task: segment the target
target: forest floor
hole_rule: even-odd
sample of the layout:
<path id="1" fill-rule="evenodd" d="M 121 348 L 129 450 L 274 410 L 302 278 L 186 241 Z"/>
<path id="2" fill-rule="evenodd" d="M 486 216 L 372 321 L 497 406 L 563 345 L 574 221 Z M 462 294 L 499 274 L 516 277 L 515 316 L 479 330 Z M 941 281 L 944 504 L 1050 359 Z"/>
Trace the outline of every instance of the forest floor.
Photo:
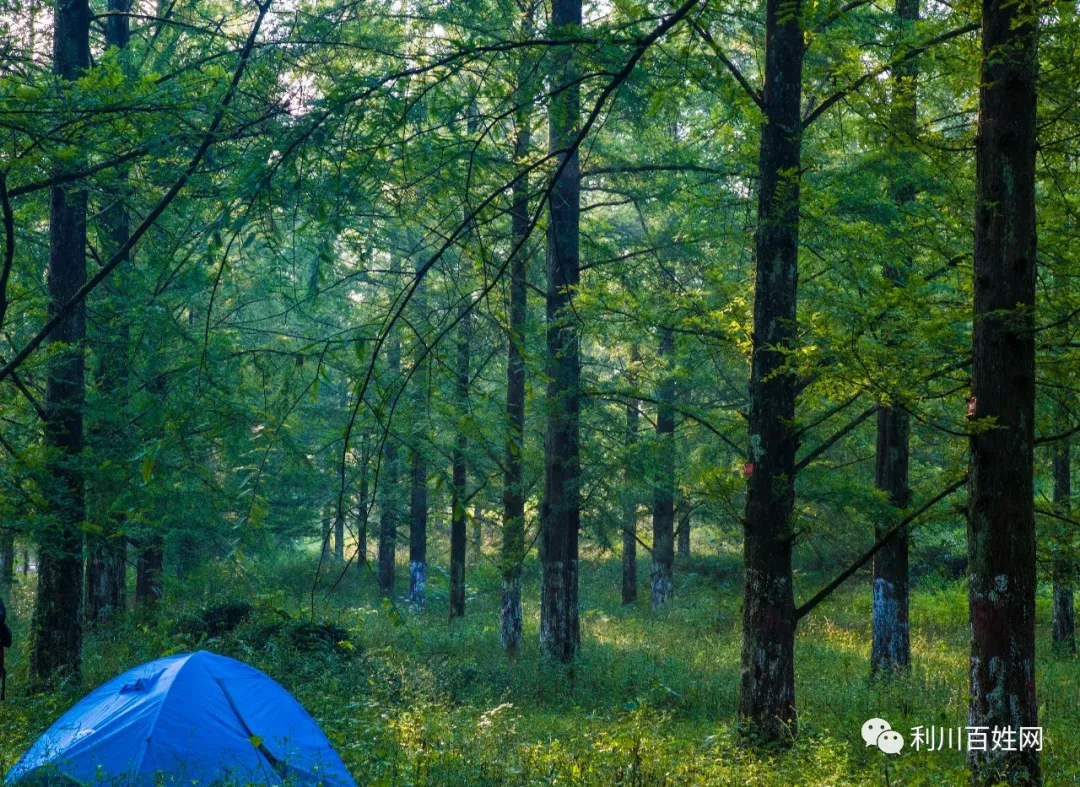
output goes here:
<path id="1" fill-rule="evenodd" d="M 492 560 L 470 569 L 466 619 L 446 621 L 446 576 L 432 570 L 426 613 L 380 604 L 370 572 L 350 568 L 330 595 L 326 589 L 339 575 L 327 573 L 313 595 L 311 556 L 211 566 L 192 579 L 167 585 L 168 601 L 154 618 L 132 614 L 87 635 L 83 686 L 35 696 L 25 694 L 25 629 L 31 602 L 28 582 L 13 591 L 16 636 L 24 643 L 9 656 L 9 700 L 0 711 L 0 774 L 6 771 L 37 735 L 89 688 L 132 666 L 166 654 L 201 647 L 245 660 L 268 673 L 295 694 L 328 734 L 360 785 L 959 785 L 965 783 L 962 752 L 913 750 L 911 727 L 963 727 L 967 717 L 967 607 L 964 582 L 928 579 L 916 585 L 912 605 L 913 670 L 909 678 L 872 681 L 868 673 L 870 595 L 865 576 L 850 583 L 800 625 L 797 638 L 798 735 L 791 749 L 770 751 L 741 745 L 735 729 L 735 695 L 739 661 L 741 582 L 736 555 L 693 559 L 678 572 L 675 601 L 659 614 L 650 613 L 641 562 L 642 599 L 635 607 L 620 606 L 620 561 L 610 556 L 583 561 L 581 590 L 583 643 L 572 670 L 541 660 L 537 640 L 537 565 L 525 567 L 526 646 L 516 663 L 506 660 L 499 645 L 498 617 L 500 580 Z M 1080 679 L 1076 661 L 1048 657 L 1049 594 L 1040 591 L 1038 682 L 1047 785 L 1080 784 Z M 257 613 L 232 631 L 212 639 L 193 632 L 192 615 L 223 600 L 250 600 Z M 861 742 L 860 725 L 870 717 L 884 717 L 909 740 L 905 750 L 891 758 Z M 343 627 L 319 648 L 319 631 L 303 626 L 314 608 L 315 619 Z M 818 585 L 818 578 L 802 575 L 803 592 Z"/>

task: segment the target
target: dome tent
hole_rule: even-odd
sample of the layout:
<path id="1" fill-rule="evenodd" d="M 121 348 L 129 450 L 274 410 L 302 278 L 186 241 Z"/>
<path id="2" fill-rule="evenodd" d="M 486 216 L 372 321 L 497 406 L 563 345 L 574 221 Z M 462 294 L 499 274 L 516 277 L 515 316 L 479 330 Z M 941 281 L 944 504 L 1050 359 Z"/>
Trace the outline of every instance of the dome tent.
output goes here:
<path id="1" fill-rule="evenodd" d="M 317 724 L 287 691 L 260 671 L 233 659 L 202 651 L 158 659 L 130 670 L 92 692 L 72 708 L 36 741 L 5 778 L 6 785 L 110 784 L 125 787 L 149 787 L 153 785 L 215 785 L 252 784 L 355 787 L 355 783 Z"/>

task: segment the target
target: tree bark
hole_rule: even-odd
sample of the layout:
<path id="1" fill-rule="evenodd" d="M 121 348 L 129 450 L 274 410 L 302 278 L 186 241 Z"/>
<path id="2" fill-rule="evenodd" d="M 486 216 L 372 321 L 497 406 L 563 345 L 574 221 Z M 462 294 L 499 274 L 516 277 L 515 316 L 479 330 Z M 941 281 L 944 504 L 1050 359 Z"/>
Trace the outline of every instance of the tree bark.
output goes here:
<path id="1" fill-rule="evenodd" d="M 1076 654 L 1075 630 L 1074 589 L 1077 573 L 1076 565 L 1062 556 L 1055 556 L 1052 565 L 1053 593 L 1052 612 L 1052 648 L 1057 653 L 1071 656 Z M 1055 509 L 1066 518 L 1071 515 L 1071 439 L 1065 438 L 1054 444 L 1052 463 L 1054 486 L 1053 490 Z"/>
<path id="2" fill-rule="evenodd" d="M 755 288 L 749 426 L 749 466 L 744 533 L 745 589 L 738 712 L 741 720 L 766 740 L 791 740 L 796 720 L 793 659 L 795 624 L 791 561 L 792 521 L 797 438 L 790 426 L 794 422 L 797 385 L 795 375 L 785 369 L 787 355 L 796 345 L 801 119 L 802 70 L 805 46 L 801 23 L 801 1 L 766 0 L 766 48 L 763 102 L 764 119 L 760 146 Z"/>
<path id="3" fill-rule="evenodd" d="M 459 427 L 455 440 L 452 456 L 452 478 L 449 618 L 454 619 L 465 615 L 465 567 L 467 543 L 467 472 L 466 457 L 467 439 L 463 428 Z M 459 419 L 464 419 L 468 410 L 470 352 L 469 322 L 468 304 L 462 303 L 456 346 L 456 392 Z"/>
<path id="4" fill-rule="evenodd" d="M 980 105 L 976 147 L 976 196 L 974 266 L 974 315 L 971 413 L 974 420 L 987 428 L 972 431 L 968 506 L 969 608 L 971 633 L 969 725 L 1020 728 L 1038 725 L 1035 678 L 1035 622 L 1036 554 L 1033 475 L 1035 376 L 1034 310 L 1036 271 L 1035 153 L 1038 8 L 1029 2 L 983 1 Z M 1030 747 L 1022 751 L 968 751 L 974 785 L 1041 783 L 1038 753 Z"/>
<path id="5" fill-rule="evenodd" d="M 570 304 L 580 276 L 579 252 L 580 232 L 580 165 L 576 148 L 570 155 L 558 154 L 563 170 L 550 189 L 546 258 L 547 266 L 546 316 L 547 320 L 547 421 L 545 443 L 545 481 L 541 517 L 541 542 L 542 571 L 540 636 L 542 649 L 549 656 L 565 663 L 573 661 L 580 638 L 578 595 L 578 542 L 580 525 L 579 392 L 580 364 L 579 327 Z M 549 146 L 552 151 L 563 150 L 572 145 L 578 135 L 580 104 L 572 47 L 559 47 L 553 52 L 552 82 L 560 88 L 551 98 L 549 116 Z M 582 21 L 582 0 L 553 0 L 550 21 L 553 34 L 562 36 L 579 34 Z"/>
<path id="6" fill-rule="evenodd" d="M 656 471 L 653 490 L 653 530 L 651 607 L 655 610 L 663 606 L 673 595 L 675 459 L 674 430 L 675 423 L 674 412 L 675 381 L 670 367 L 673 362 L 674 336 L 671 328 L 662 328 L 658 359 L 664 367 L 661 373 L 665 376 L 660 384 L 657 397 L 658 403 L 656 426 Z"/>
<path id="7" fill-rule="evenodd" d="M 637 601 L 637 529 L 638 503 L 636 482 L 638 477 L 637 469 L 633 462 L 637 438 L 640 404 L 637 399 L 628 399 L 626 405 L 626 421 L 625 440 L 627 451 L 623 472 L 623 484 L 624 506 L 622 542 L 622 604 L 627 605 Z M 631 351 L 631 370 L 640 362 L 640 356 L 636 344 Z"/>
<path id="8" fill-rule="evenodd" d="M 155 535 L 146 540 L 139 548 L 136 565 L 135 608 L 143 608 L 152 609 L 163 599 L 163 590 L 164 542 L 161 536 Z"/>
<path id="9" fill-rule="evenodd" d="M 82 526 L 85 519 L 84 478 L 81 463 L 83 444 L 83 408 L 85 397 L 85 304 L 81 303 L 69 316 L 58 324 L 49 337 L 49 356 L 45 400 L 45 471 L 50 480 L 45 503 L 47 525 L 40 536 L 38 588 L 32 622 L 32 647 L 29 662 L 32 681 L 46 683 L 62 672 L 77 677 L 81 670 L 83 558 Z M 50 316 L 73 296 L 86 280 L 86 192 L 77 187 L 60 186 L 51 189 L 48 283 Z M 75 81 L 90 65 L 89 35 L 90 11 L 87 0 L 59 0 L 54 11 L 54 73 L 64 81 Z"/>

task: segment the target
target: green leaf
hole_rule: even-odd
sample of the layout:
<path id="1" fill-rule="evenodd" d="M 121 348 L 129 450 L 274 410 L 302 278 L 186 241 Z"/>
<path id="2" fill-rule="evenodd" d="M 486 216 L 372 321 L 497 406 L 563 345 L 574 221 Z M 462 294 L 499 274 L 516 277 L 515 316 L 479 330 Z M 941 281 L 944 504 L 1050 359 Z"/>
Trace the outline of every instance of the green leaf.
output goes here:
<path id="1" fill-rule="evenodd" d="M 153 476 L 155 462 L 152 455 L 145 456 L 140 464 L 140 471 L 141 477 L 144 483 L 149 483 L 149 482 Z"/>

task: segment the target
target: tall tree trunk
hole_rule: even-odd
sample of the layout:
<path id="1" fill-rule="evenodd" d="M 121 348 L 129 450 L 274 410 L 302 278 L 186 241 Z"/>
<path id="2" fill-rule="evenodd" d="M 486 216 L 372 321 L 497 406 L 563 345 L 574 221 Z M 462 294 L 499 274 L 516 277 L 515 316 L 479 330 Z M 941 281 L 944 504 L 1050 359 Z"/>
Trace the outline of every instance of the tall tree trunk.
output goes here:
<path id="1" fill-rule="evenodd" d="M 542 574 L 540 634 L 542 649 L 549 656 L 568 664 L 573 659 L 580 640 L 578 596 L 578 543 L 580 523 L 579 394 L 580 363 L 579 328 L 570 303 L 579 281 L 580 191 L 580 167 L 577 149 L 571 154 L 559 153 L 559 162 L 564 168 L 550 190 L 547 244 L 547 284 L 546 307 L 547 329 L 547 423 L 545 445 L 545 482 L 541 516 L 542 536 L 541 540 Z M 576 140 L 579 125 L 580 99 L 572 48 L 566 45 L 553 51 L 552 83 L 560 88 L 551 98 L 549 116 L 549 147 L 551 151 L 565 150 Z M 550 20 L 553 35 L 579 35 L 582 21 L 582 0 L 553 0 Z"/>
<path id="2" fill-rule="evenodd" d="M 623 467 L 622 476 L 624 507 L 622 526 L 622 602 L 626 605 L 637 600 L 637 498 L 633 485 L 635 476 L 632 464 L 628 460 Z M 626 399 L 626 443 L 627 453 L 632 452 L 637 441 L 638 399 Z"/>
<path id="3" fill-rule="evenodd" d="M 1055 556 L 1052 565 L 1053 593 L 1052 612 L 1052 646 L 1055 652 L 1070 656 L 1076 654 L 1074 596 L 1077 568 L 1073 562 L 1062 556 Z M 1071 515 L 1071 439 L 1065 438 L 1054 445 L 1052 463 L 1054 486 L 1053 490 L 1055 507 L 1060 514 L 1066 517 Z"/>
<path id="4" fill-rule="evenodd" d="M 15 531 L 10 529 L 0 530 L 0 587 L 10 587 L 14 581 L 15 547 Z"/>
<path id="5" fill-rule="evenodd" d="M 344 514 L 336 515 L 334 521 L 334 558 L 336 563 L 344 563 L 344 557 L 345 523 Z"/>
<path id="6" fill-rule="evenodd" d="M 413 430 L 412 439 L 410 513 L 409 600 L 416 608 L 423 609 L 426 605 L 427 549 L 427 528 L 429 509 L 427 483 L 427 464 L 421 445 L 425 438 L 426 414 L 428 403 L 428 391 L 423 362 L 418 357 L 413 375 L 412 416 Z M 423 324 L 422 320 L 427 315 L 427 303 L 424 284 L 422 279 L 413 293 L 418 326 Z M 418 256 L 417 263 L 417 275 L 421 272 L 422 264 Z M 425 342 L 421 340 L 417 353 L 423 352 Z"/>
<path id="7" fill-rule="evenodd" d="M 451 619 L 465 616 L 465 567 L 467 543 L 466 516 L 467 494 L 467 475 L 466 456 L 467 440 L 464 430 L 459 427 L 455 440 L 452 457 L 452 485 L 450 559 L 450 584 L 449 615 Z M 470 351 L 469 322 L 469 303 L 462 303 L 456 346 L 456 393 L 460 419 L 464 419 L 468 409 Z"/>
<path id="8" fill-rule="evenodd" d="M 1035 375 L 1034 309 L 1036 272 L 1035 152 L 1038 7 L 1031 3 L 1008 0 L 983 0 L 982 59 L 979 120 L 976 141 L 976 199 L 974 265 L 974 316 L 971 414 L 992 428 L 972 431 L 968 510 L 969 606 L 971 635 L 969 724 L 993 727 L 1034 727 L 1038 724 L 1035 679 L 1035 621 L 1036 555 L 1033 474 Z M 968 751 L 968 759 L 975 785 L 1040 783 L 1039 753 L 1029 747 L 1022 751 Z"/>
<path id="9" fill-rule="evenodd" d="M 626 401 L 626 412 L 625 439 L 627 455 L 623 470 L 623 484 L 624 506 L 622 542 L 622 604 L 627 605 L 637 601 L 637 533 L 638 501 L 636 480 L 638 476 L 637 468 L 634 463 L 634 454 L 637 438 L 640 405 L 639 400 L 631 398 Z M 633 370 L 640 362 L 638 347 L 634 345 L 631 351 L 631 369 L 627 376 L 633 388 L 635 375 Z"/>
<path id="10" fill-rule="evenodd" d="M 390 432 L 388 423 L 384 447 L 384 453 L 378 553 L 378 579 L 379 585 L 385 595 L 391 596 L 394 590 L 396 551 L 397 527 L 400 515 L 399 498 L 400 469 L 397 445 Z M 390 335 L 387 354 L 389 379 L 396 382 L 400 374 L 400 343 L 395 333 Z"/>
<path id="11" fill-rule="evenodd" d="M 675 457 L 674 433 L 675 419 L 674 407 L 675 383 L 671 368 L 674 345 L 673 331 L 669 328 L 662 328 L 658 359 L 664 367 L 662 372 L 664 376 L 658 391 L 658 407 L 655 431 L 656 435 L 656 469 L 653 492 L 653 527 L 651 607 L 655 610 L 664 605 L 673 596 L 674 529 Z"/>
<path id="12" fill-rule="evenodd" d="M 141 607 L 151 609 L 155 607 L 163 597 L 164 540 L 161 536 L 156 535 L 147 539 L 139 548 L 136 565 L 135 608 Z"/>
<path id="13" fill-rule="evenodd" d="M 455 440 L 452 458 L 452 481 L 449 618 L 454 619 L 465 615 L 465 568 L 467 544 L 467 470 L 466 459 L 467 439 L 463 423 L 469 411 L 469 403 L 471 311 L 469 299 L 465 297 L 459 308 L 456 348 L 456 390 L 459 424 Z M 466 111 L 467 134 L 471 137 L 477 132 L 479 125 L 477 105 L 473 101 Z M 468 283 L 469 277 L 466 247 L 468 243 L 463 243 L 460 273 Z M 471 237 L 473 226 L 467 226 L 466 239 Z M 468 221 L 468 212 L 466 208 L 464 220 Z M 464 291 L 471 291 L 467 283 Z"/>
<path id="14" fill-rule="evenodd" d="M 331 551 L 334 522 L 330 506 L 327 506 L 323 511 L 321 518 L 321 528 L 322 534 L 320 563 L 324 567 L 329 563 L 331 555 Z"/>
<path id="15" fill-rule="evenodd" d="M 910 646 L 908 612 L 909 602 L 908 540 L 906 531 L 893 537 L 874 557 L 873 566 L 872 638 L 871 669 L 874 674 L 891 670 L 907 670 L 910 666 Z M 908 485 L 908 464 L 909 420 L 907 412 L 899 407 L 883 407 L 878 413 L 875 477 L 876 487 L 887 494 L 891 505 L 899 509 L 906 507 L 910 496 Z M 875 538 L 881 538 L 894 521 L 875 522 Z"/>
<path id="16" fill-rule="evenodd" d="M 96 491 L 104 533 L 87 537 L 87 549 L 85 614 L 87 621 L 106 620 L 113 611 L 122 608 L 121 587 L 126 585 L 123 537 L 118 534 L 123 518 L 111 511 L 113 501 L 120 490 L 107 487 Z M 100 348 L 101 359 L 98 374 L 98 384 L 101 399 L 122 412 L 128 379 L 127 358 L 128 326 L 115 308 L 105 309 L 110 321 L 120 323 L 118 346 Z M 117 173 L 118 187 L 105 192 L 107 203 L 101 215 L 104 234 L 108 241 L 107 251 L 111 254 L 123 247 L 129 239 L 130 222 L 126 200 L 127 170 L 122 168 Z M 130 33 L 130 0 L 108 0 L 109 13 L 105 23 L 105 47 L 124 50 L 127 46 Z M 110 299 L 123 297 L 123 289 L 115 286 L 116 277 L 108 290 Z"/>
<path id="17" fill-rule="evenodd" d="M 369 490 L 368 475 L 370 460 L 370 448 L 371 434 L 369 429 L 365 427 L 362 438 L 361 472 L 360 479 L 359 500 L 357 530 L 357 566 L 367 566 L 367 549 L 368 522 L 370 508 L 368 497 Z"/>
<path id="18" fill-rule="evenodd" d="M 422 609 L 426 606 L 427 544 L 427 525 L 428 511 L 426 462 L 418 445 L 414 445 L 412 458 L 411 475 L 412 482 L 410 502 L 410 578 L 409 599 L 417 608 Z"/>
<path id="19" fill-rule="evenodd" d="M 45 403 L 46 474 L 51 478 L 46 494 L 47 525 L 40 537 L 38 587 L 32 623 L 32 649 L 29 661 L 32 680 L 46 683 L 61 671 L 77 676 L 81 669 L 83 557 L 82 525 L 85 519 L 84 480 L 81 464 L 85 386 L 85 304 L 81 304 L 50 333 Z M 50 315 L 70 299 L 86 280 L 86 192 L 75 186 L 57 185 L 51 189 L 48 283 Z M 54 10 L 54 73 L 64 81 L 76 80 L 88 67 L 90 60 L 89 34 L 90 12 L 87 0 L 60 0 Z"/>
<path id="20" fill-rule="evenodd" d="M 873 582 L 871 670 L 873 674 L 894 670 L 908 670 L 910 664 L 908 536 L 906 530 L 894 537 L 875 555 L 872 574 Z M 906 410 L 894 404 L 878 410 L 875 479 L 876 487 L 886 494 L 891 505 L 896 508 L 905 508 L 910 498 L 908 483 L 909 447 L 909 417 Z M 917 64 L 914 58 L 901 64 L 892 71 L 893 93 L 891 113 L 894 134 L 899 137 L 901 146 L 910 145 L 917 130 Z M 895 9 L 898 32 L 903 36 L 908 35 L 919 17 L 919 0 L 896 0 Z M 915 196 L 908 166 L 903 166 L 892 186 L 890 195 L 902 212 Z M 902 286 L 911 260 L 906 259 L 903 264 L 886 267 L 885 276 L 894 286 Z M 875 537 L 879 538 L 893 525 L 892 521 L 875 522 Z M 893 154 L 903 163 L 910 158 L 901 147 L 898 151 L 894 145 Z"/>
<path id="21" fill-rule="evenodd" d="M 505 468 L 503 494 L 503 538 L 502 542 L 503 584 L 501 611 L 501 639 L 504 650 L 513 657 L 520 651 L 522 635 L 521 566 L 525 556 L 525 496 L 523 468 L 526 379 L 526 370 L 523 351 L 527 324 L 527 250 L 525 246 L 529 230 L 529 181 L 526 175 L 513 186 L 511 213 L 511 249 L 516 251 L 510 261 L 510 287 L 506 404 Z M 515 161 L 521 162 L 527 157 L 531 143 L 530 114 L 524 106 L 516 115 Z M 529 82 L 528 63 L 523 58 L 516 87 L 519 94 Z M 531 35 L 533 23 L 531 12 L 526 12 L 522 25 L 524 38 Z M 523 97 L 518 102 L 525 104 Z"/>
<path id="22" fill-rule="evenodd" d="M 801 1 L 766 0 L 766 55 L 763 99 L 764 115 L 760 148 L 752 366 L 749 390 L 749 466 L 744 533 L 745 585 L 738 716 L 767 740 L 781 740 L 792 734 L 796 719 L 793 660 L 795 621 L 791 563 L 792 519 L 797 438 L 792 430 L 797 392 L 795 375 L 785 369 L 788 353 L 796 348 L 799 194 L 802 70 L 805 47 L 802 29 Z"/>
<path id="23" fill-rule="evenodd" d="M 482 559 L 483 537 L 483 513 L 479 501 L 473 505 L 472 527 L 471 540 L 476 561 L 479 563 Z"/>
<path id="24" fill-rule="evenodd" d="M 87 567 L 85 613 L 87 621 L 104 620 L 126 605 L 126 541 L 119 531 L 123 521 L 122 517 L 110 509 L 119 489 L 104 488 L 97 494 L 104 533 L 87 538 Z M 128 325 L 115 308 L 108 311 L 110 320 L 120 323 L 118 347 L 102 348 L 98 382 L 101 399 L 121 411 L 126 403 L 126 389 L 128 381 L 127 351 Z M 109 254 L 115 253 L 127 243 L 130 233 L 130 221 L 127 204 L 127 170 L 121 167 L 117 172 L 118 187 L 105 193 L 108 203 L 102 213 L 102 223 L 107 241 Z M 109 13 L 105 22 L 105 47 L 125 50 L 130 37 L 130 0 L 108 0 Z M 108 290 L 110 298 L 123 298 L 123 287 L 116 287 L 116 276 Z"/>
<path id="25" fill-rule="evenodd" d="M 691 558 L 691 549 L 690 540 L 692 517 L 692 510 L 688 505 L 676 529 L 677 545 L 677 557 L 681 564 L 685 564 Z"/>

